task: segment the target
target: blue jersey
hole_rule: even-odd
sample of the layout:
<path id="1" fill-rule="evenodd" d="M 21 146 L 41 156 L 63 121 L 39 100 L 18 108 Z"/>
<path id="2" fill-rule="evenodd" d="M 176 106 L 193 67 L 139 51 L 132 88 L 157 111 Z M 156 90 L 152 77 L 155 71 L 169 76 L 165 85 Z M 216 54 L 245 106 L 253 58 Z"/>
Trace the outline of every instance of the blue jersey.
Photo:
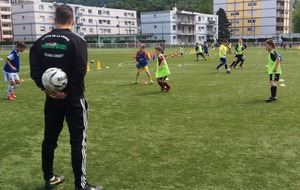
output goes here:
<path id="1" fill-rule="evenodd" d="M 135 58 L 138 63 L 137 66 L 137 68 L 142 68 L 146 66 L 148 66 L 149 58 L 149 56 L 146 51 L 144 51 L 141 53 L 138 51 L 136 54 Z"/>
<path id="2" fill-rule="evenodd" d="M 206 53 L 208 53 L 208 46 L 206 45 L 203 46 L 203 51 Z"/>
<path id="3" fill-rule="evenodd" d="M 6 57 L 10 62 L 12 65 L 13 66 L 17 69 L 16 71 L 12 70 L 10 66 L 6 63 L 4 66 L 3 70 L 6 72 L 13 73 L 17 73 L 19 72 L 20 64 L 20 60 L 19 55 L 16 49 L 14 50 Z"/>

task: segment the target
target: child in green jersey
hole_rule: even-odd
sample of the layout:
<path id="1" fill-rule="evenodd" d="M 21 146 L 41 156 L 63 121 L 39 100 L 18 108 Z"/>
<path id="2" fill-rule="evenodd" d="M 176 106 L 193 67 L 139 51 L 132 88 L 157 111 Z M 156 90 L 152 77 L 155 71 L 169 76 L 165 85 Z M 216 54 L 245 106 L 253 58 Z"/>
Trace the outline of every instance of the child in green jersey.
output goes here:
<path id="1" fill-rule="evenodd" d="M 163 50 L 161 46 L 157 46 L 155 49 L 157 57 L 157 66 L 155 70 L 156 74 L 156 79 L 161 88 L 161 92 L 165 91 L 168 92 L 171 88 L 171 87 L 166 81 L 167 76 L 171 73 L 170 72 L 165 58 L 163 54 L 162 53 Z"/>
<path id="2" fill-rule="evenodd" d="M 279 81 L 280 74 L 282 73 L 281 70 L 280 62 L 281 62 L 279 54 L 275 51 L 275 44 L 273 40 L 272 39 L 268 39 L 265 43 L 266 50 L 270 51 L 269 52 L 268 61 L 268 67 L 269 81 L 271 88 L 271 97 L 265 100 L 268 102 L 272 102 L 277 100 L 276 93 L 277 95 L 277 86 L 276 81 Z"/>

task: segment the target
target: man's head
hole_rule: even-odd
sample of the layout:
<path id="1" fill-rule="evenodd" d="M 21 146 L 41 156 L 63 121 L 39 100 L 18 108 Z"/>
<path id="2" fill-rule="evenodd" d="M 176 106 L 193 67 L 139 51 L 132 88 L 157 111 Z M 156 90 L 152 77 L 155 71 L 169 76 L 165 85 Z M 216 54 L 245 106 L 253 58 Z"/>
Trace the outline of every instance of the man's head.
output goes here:
<path id="1" fill-rule="evenodd" d="M 65 4 L 64 4 L 57 6 L 55 13 L 55 20 L 54 18 L 55 24 L 60 25 L 65 25 L 72 26 L 74 24 L 74 20 L 73 11 L 71 7 Z"/>

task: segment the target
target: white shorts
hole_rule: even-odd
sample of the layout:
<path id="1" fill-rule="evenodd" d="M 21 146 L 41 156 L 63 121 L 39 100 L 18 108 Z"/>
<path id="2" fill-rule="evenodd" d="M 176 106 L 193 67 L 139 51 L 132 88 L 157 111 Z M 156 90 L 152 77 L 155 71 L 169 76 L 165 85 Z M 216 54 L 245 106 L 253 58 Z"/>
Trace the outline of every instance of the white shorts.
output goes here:
<path id="1" fill-rule="evenodd" d="M 4 80 L 8 82 L 10 82 L 13 81 L 11 82 L 20 81 L 20 79 L 18 73 L 12 73 L 4 71 Z"/>

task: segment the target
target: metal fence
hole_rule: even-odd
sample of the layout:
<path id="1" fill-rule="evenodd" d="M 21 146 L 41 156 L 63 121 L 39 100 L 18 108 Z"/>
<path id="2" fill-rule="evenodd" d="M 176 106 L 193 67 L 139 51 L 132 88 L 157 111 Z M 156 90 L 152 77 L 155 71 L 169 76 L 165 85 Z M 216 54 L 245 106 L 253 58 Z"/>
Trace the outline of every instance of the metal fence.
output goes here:
<path id="1" fill-rule="evenodd" d="M 135 44 L 117 43 L 88 43 L 87 46 L 90 49 L 123 49 L 130 48 L 137 49 L 139 48 L 139 44 Z M 266 43 L 262 42 L 256 42 L 252 43 L 248 42 L 249 43 L 246 43 L 248 47 L 264 47 Z M 15 49 L 15 45 L 0 45 L 0 51 L 6 50 L 10 50 Z M 146 48 L 149 49 L 154 49 L 155 47 L 161 45 L 158 43 L 145 43 Z M 179 45 L 175 45 L 167 44 L 165 45 L 166 49 L 171 48 L 179 48 Z M 293 44 L 292 42 L 292 47 L 300 49 L 300 42 L 294 42 Z M 189 44 L 184 44 L 184 47 L 187 48 L 192 48 L 196 45 L 191 43 Z M 33 45 L 31 44 L 27 44 L 27 49 L 31 49 L 29 48 Z M 280 48 L 280 44 L 276 43 L 277 48 Z M 289 48 L 289 43 L 287 43 L 285 48 Z M 236 44 L 237 43 L 232 43 L 232 46 L 233 48 Z M 219 46 L 215 44 L 215 47 Z"/>

